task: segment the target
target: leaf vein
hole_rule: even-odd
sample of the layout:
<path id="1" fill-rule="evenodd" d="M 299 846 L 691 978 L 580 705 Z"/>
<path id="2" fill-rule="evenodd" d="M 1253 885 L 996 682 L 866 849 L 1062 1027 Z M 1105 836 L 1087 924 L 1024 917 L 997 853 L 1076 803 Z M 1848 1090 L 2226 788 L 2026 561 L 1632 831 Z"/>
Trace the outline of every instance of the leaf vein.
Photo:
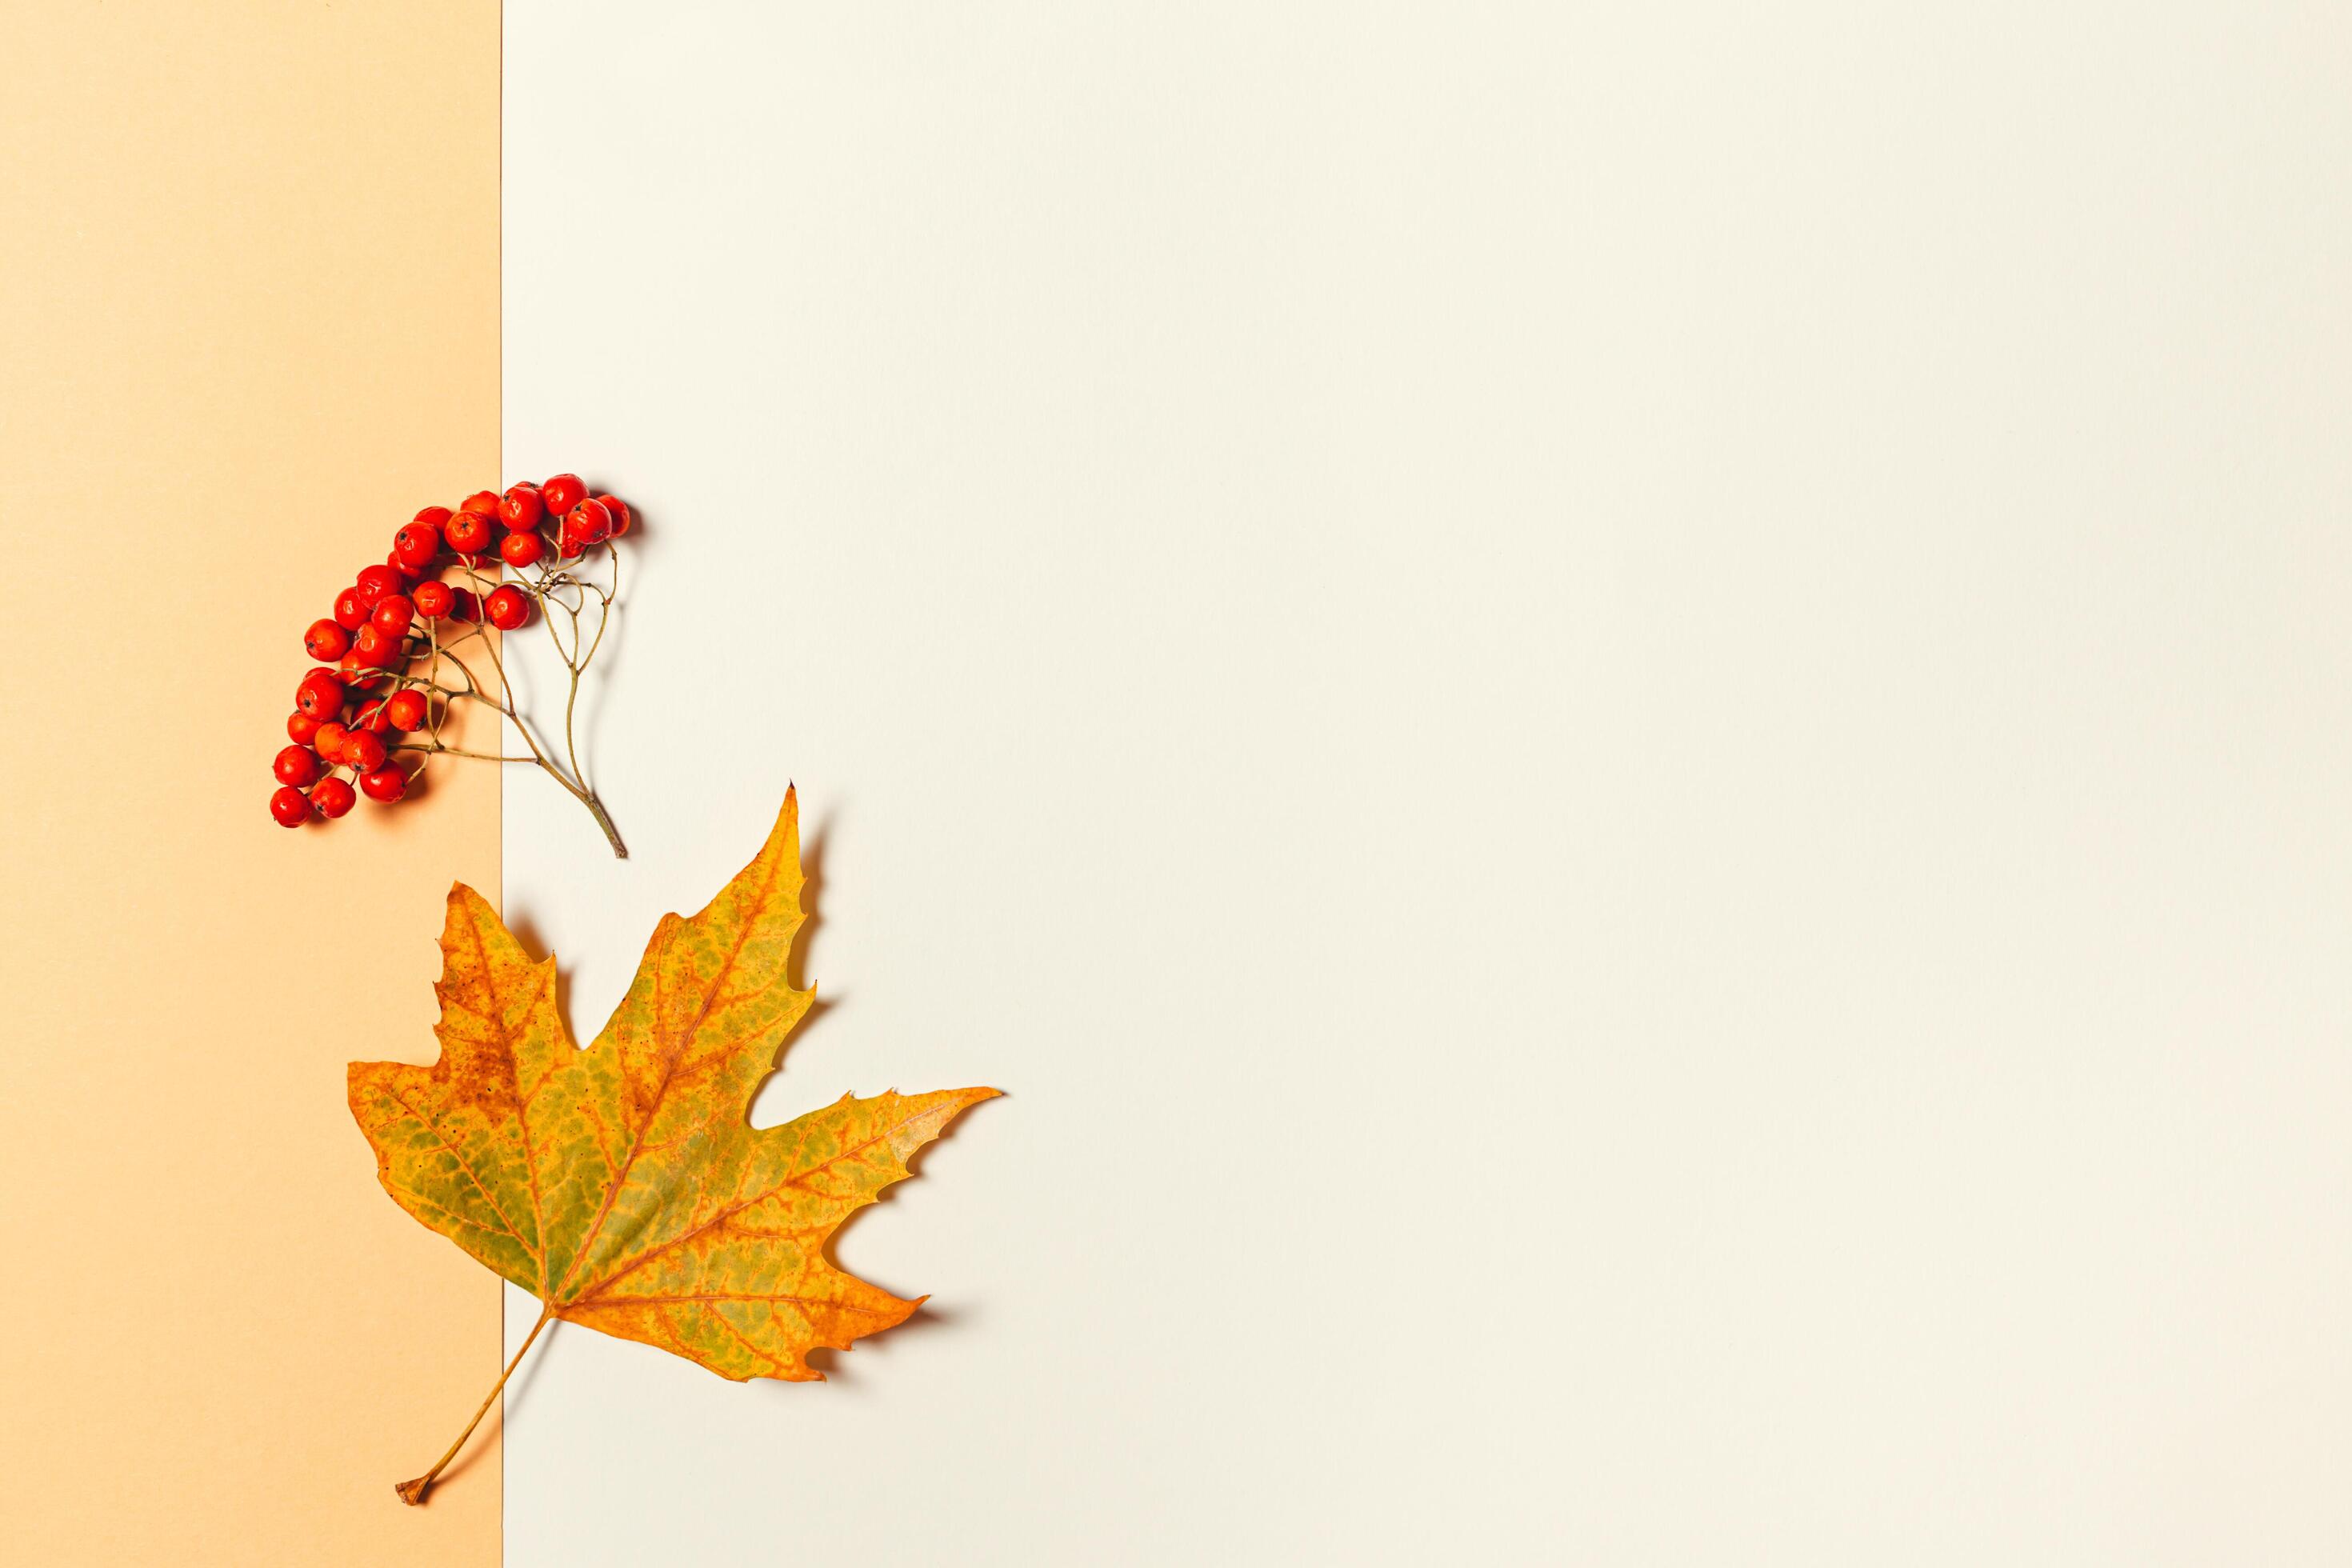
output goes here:
<path id="1" fill-rule="evenodd" d="M 719 990 L 748 942 L 756 919 L 749 918 L 742 921 L 723 963 L 686 1036 L 665 1065 L 663 1079 L 648 1107 L 644 1124 L 635 1133 L 629 1153 L 590 1227 L 582 1239 L 557 1292 L 561 1293 L 590 1255 L 618 1195 L 641 1153 L 644 1137 L 657 1116 L 660 1104 L 667 1093 L 671 1074 L 713 1005 Z M 763 907 L 776 882 L 782 856 L 767 857 L 763 848 L 762 857 L 769 862 L 754 909 Z M 657 1005 L 668 966 L 666 962 L 656 967 L 655 1023 L 657 1027 L 663 1016 Z M 673 933 L 664 938 L 664 960 L 677 939 Z"/>

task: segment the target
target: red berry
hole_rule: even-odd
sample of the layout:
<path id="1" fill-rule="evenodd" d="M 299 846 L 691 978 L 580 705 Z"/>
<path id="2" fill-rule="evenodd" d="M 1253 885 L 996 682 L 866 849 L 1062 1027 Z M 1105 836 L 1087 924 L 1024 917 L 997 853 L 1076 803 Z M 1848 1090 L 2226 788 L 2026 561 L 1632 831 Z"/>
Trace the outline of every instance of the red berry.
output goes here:
<path id="1" fill-rule="evenodd" d="M 278 751 L 274 760 L 273 773 L 280 784 L 296 786 L 307 786 L 316 779 L 319 773 L 319 759 L 308 746 L 289 745 Z"/>
<path id="2" fill-rule="evenodd" d="M 400 657 L 404 647 L 404 639 L 397 636 L 388 634 L 372 621 L 355 634 L 352 654 L 363 666 L 379 668 L 387 667 Z"/>
<path id="3" fill-rule="evenodd" d="M 343 750 L 350 733 L 349 730 L 339 721 L 330 721 L 318 724 L 311 742 L 312 746 L 321 759 L 331 764 L 343 761 Z"/>
<path id="4" fill-rule="evenodd" d="M 289 739 L 298 744 L 311 744 L 320 721 L 310 715 L 297 710 L 289 715 L 286 724 L 286 730 Z"/>
<path id="5" fill-rule="evenodd" d="M 395 551 L 387 554 L 385 564 L 396 574 L 403 589 L 421 576 L 421 570 L 408 565 Z"/>
<path id="6" fill-rule="evenodd" d="M 394 537 L 393 551 L 395 559 L 411 570 L 422 572 L 443 547 L 440 529 L 417 521 L 413 521 L 399 530 Z"/>
<path id="7" fill-rule="evenodd" d="M 566 515 L 589 495 L 584 482 L 575 474 L 564 473 L 550 478 L 540 487 L 547 510 L 559 518 Z"/>
<path id="8" fill-rule="evenodd" d="M 541 560 L 545 551 L 544 542 L 538 533 L 530 531 L 516 531 L 509 534 L 500 543 L 499 555 L 507 564 L 518 568 L 527 568 Z"/>
<path id="9" fill-rule="evenodd" d="M 452 603 L 446 617 L 454 621 L 469 623 L 480 619 L 480 606 L 478 595 L 470 588 L 457 586 L 452 588 Z"/>
<path id="10" fill-rule="evenodd" d="M 304 641 L 306 650 L 312 658 L 323 662 L 331 662 L 340 658 L 350 646 L 349 633 L 334 620 L 321 619 L 313 623 L 306 632 Z"/>
<path id="11" fill-rule="evenodd" d="M 452 514 L 449 507 L 429 506 L 419 510 L 413 519 L 415 522 L 425 525 L 437 531 Z"/>
<path id="12" fill-rule="evenodd" d="M 395 637 L 407 632 L 414 621 L 415 610 L 413 599 L 408 595 L 392 595 L 379 601 L 371 613 L 371 622 L 378 629 Z"/>
<path id="13" fill-rule="evenodd" d="M 338 595 L 333 607 L 333 618 L 338 625 L 347 630 L 356 629 L 367 617 L 369 606 L 363 603 L 356 588 L 347 588 Z"/>
<path id="14" fill-rule="evenodd" d="M 508 584 L 491 592 L 484 602 L 484 612 L 492 626 L 503 631 L 516 630 L 529 622 L 531 612 L 531 600 L 520 588 Z"/>
<path id="15" fill-rule="evenodd" d="M 354 803 L 355 796 L 351 785 L 339 778 L 328 777 L 319 782 L 310 792 L 310 804 L 322 816 L 329 819 L 339 818 L 349 811 Z"/>
<path id="16" fill-rule="evenodd" d="M 363 705 L 352 721 L 352 728 L 381 735 L 387 724 L 384 702 L 377 701 Z"/>
<path id="17" fill-rule="evenodd" d="M 340 761 L 363 774 L 383 765 L 387 755 L 386 748 L 377 734 L 364 729 L 348 731 L 341 744 Z"/>
<path id="18" fill-rule="evenodd" d="M 546 514 L 545 501 L 538 488 L 526 482 L 512 486 L 506 491 L 499 509 L 500 521 L 510 531 L 534 531 Z"/>
<path id="19" fill-rule="evenodd" d="M 415 732 L 424 724 L 428 715 L 428 705 L 423 694 L 418 690 L 408 689 L 394 693 L 383 705 L 383 714 L 392 728 L 405 732 Z"/>
<path id="20" fill-rule="evenodd" d="M 612 531 L 612 514 L 601 501 L 591 499 L 583 500 L 565 516 L 565 529 L 591 545 L 600 542 L 610 537 Z"/>
<path id="21" fill-rule="evenodd" d="M 460 514 L 475 514 L 489 520 L 495 520 L 499 517 L 501 499 L 495 491 L 480 490 L 467 497 L 458 509 Z"/>
<path id="22" fill-rule="evenodd" d="M 408 784 L 407 776 L 397 766 L 384 766 L 362 773 L 359 787 L 370 799 L 382 803 L 396 802 L 404 795 Z"/>
<path id="23" fill-rule="evenodd" d="M 302 826 L 310 816 L 310 803 L 301 791 L 290 785 L 282 785 L 274 792 L 270 800 L 270 807 L 273 817 L 281 826 L 291 828 Z"/>
<path id="24" fill-rule="evenodd" d="M 436 620 L 447 614 L 452 606 L 454 596 L 450 584 L 436 580 L 429 580 L 416 584 L 410 596 L 417 615 L 427 620 Z"/>
<path id="25" fill-rule="evenodd" d="M 444 527 L 443 532 L 449 547 L 461 554 L 478 553 L 489 549 L 493 531 L 489 516 L 470 510 L 465 510 L 454 515 Z"/>
<path id="26" fill-rule="evenodd" d="M 295 704 L 303 712 L 321 721 L 338 716 L 344 700 L 344 685 L 330 670 L 315 669 L 305 676 L 298 686 Z"/>
<path id="27" fill-rule="evenodd" d="M 633 514 L 630 508 L 617 498 L 607 493 L 593 498 L 604 506 L 610 517 L 610 537 L 616 538 L 626 536 L 633 525 Z"/>
<path id="28" fill-rule="evenodd" d="M 369 566 L 360 571 L 354 585 L 361 605 L 371 612 L 376 603 L 388 595 L 404 592 L 407 585 L 399 573 L 388 564 Z"/>

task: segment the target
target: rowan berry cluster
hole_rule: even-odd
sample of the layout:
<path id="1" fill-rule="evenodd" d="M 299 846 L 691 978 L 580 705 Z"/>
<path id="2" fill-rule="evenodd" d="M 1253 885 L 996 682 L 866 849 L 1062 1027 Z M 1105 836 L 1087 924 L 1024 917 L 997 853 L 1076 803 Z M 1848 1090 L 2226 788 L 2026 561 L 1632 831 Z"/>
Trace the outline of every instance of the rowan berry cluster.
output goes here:
<path id="1" fill-rule="evenodd" d="M 518 483 L 502 494 L 477 491 L 456 509 L 427 507 L 396 532 L 384 563 L 367 565 L 304 635 L 304 647 L 316 665 L 299 680 L 286 730 L 291 742 L 275 757 L 271 815 L 288 828 L 346 815 L 361 795 L 383 805 L 401 801 L 435 754 L 537 764 L 590 809 L 618 856 L 626 851 L 582 771 L 571 736 L 581 677 L 600 643 L 617 592 L 618 541 L 632 530 L 632 510 L 611 494 L 591 494 L 577 475 L 559 474 L 541 484 Z M 566 769 L 520 715 L 498 641 L 488 632 L 513 633 L 542 620 L 571 678 L 564 715 Z M 530 754 L 509 757 L 462 749 L 445 741 L 444 731 L 466 702 L 479 702 L 512 721 Z M 582 617 L 594 602 L 593 635 L 583 644 Z M 495 682 L 480 680 L 471 661 L 485 662 Z"/>

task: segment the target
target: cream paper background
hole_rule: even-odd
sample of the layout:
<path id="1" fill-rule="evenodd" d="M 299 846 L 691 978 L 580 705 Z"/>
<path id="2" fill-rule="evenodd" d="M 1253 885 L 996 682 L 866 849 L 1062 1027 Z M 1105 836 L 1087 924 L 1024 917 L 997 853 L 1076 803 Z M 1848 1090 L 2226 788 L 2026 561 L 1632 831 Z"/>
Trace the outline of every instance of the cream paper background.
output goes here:
<path id="1" fill-rule="evenodd" d="M 507 12 L 506 466 L 588 467 L 649 518 L 591 743 L 635 858 L 615 866 L 571 804 L 516 779 L 505 834 L 509 910 L 571 964 L 570 1007 L 593 1033 L 662 910 L 693 910 L 744 859 L 795 779 L 822 878 L 806 967 L 828 1000 L 757 1109 L 775 1120 L 850 1090 L 1002 1085 L 839 1249 L 850 1268 L 933 1300 L 929 1321 L 836 1360 L 830 1385 L 736 1387 L 647 1349 L 560 1329 L 514 1402 L 507 1461 L 510 1563 L 2340 1563 L 2352 1554 L 2352 1184 L 2347 640 L 2352 22 L 2291 6 L 635 5 L 518 0 Z"/>

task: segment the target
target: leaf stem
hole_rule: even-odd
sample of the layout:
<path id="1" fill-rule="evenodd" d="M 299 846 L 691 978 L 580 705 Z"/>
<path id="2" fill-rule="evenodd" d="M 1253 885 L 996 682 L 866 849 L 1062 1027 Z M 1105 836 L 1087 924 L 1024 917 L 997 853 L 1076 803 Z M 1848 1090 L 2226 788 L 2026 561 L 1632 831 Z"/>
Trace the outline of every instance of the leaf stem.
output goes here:
<path id="1" fill-rule="evenodd" d="M 552 1307 L 543 1306 L 541 1315 L 512 1359 L 508 1363 L 498 1382 L 453 1443 L 428 1471 L 419 1478 L 396 1484 L 395 1490 L 403 1501 L 413 1506 L 422 1505 L 436 1479 L 461 1449 L 498 1397 L 524 1355 L 552 1315 Z"/>

